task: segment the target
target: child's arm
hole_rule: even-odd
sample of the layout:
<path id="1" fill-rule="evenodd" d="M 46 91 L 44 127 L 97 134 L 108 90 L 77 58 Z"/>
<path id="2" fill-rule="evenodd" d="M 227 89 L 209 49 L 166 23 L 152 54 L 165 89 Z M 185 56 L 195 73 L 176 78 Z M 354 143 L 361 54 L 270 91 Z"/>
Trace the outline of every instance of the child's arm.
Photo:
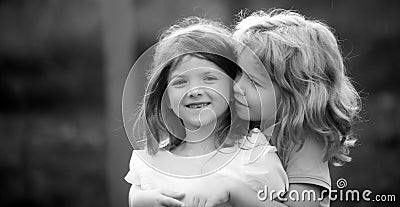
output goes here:
<path id="1" fill-rule="evenodd" d="M 129 192 L 129 206 L 132 207 L 146 207 L 150 206 L 155 207 L 183 207 L 185 206 L 183 202 L 178 201 L 184 197 L 184 193 L 182 193 L 171 191 L 159 189 L 153 190 L 143 190 L 139 187 L 141 186 L 133 185 L 132 185 Z"/>
<path id="2" fill-rule="evenodd" d="M 210 180 L 206 185 L 196 186 L 196 191 L 198 192 L 194 193 L 192 206 L 195 207 L 200 206 L 209 207 L 213 207 L 228 202 L 235 207 L 244 207 L 242 206 L 251 207 L 273 207 L 286 206 L 281 203 L 276 201 L 272 201 L 268 199 L 264 201 L 259 200 L 258 197 L 257 192 L 255 191 L 242 181 L 237 179 L 224 177 L 219 177 L 216 179 Z M 197 190 L 201 188 L 208 189 L 199 191 Z"/>
<path id="3" fill-rule="evenodd" d="M 284 204 L 291 207 L 312 206 L 324 206 L 329 204 L 329 198 L 321 199 L 328 196 L 329 196 L 328 191 L 331 182 L 328 162 L 324 162 L 322 158 L 324 157 L 323 147 L 324 146 L 311 136 L 305 139 L 302 149 L 295 148 L 292 152 L 286 170 L 289 181 L 289 190 L 287 195 L 288 201 L 284 202 Z M 296 201 L 289 197 L 296 197 L 295 193 L 299 195 L 300 199 Z M 315 198 L 309 199 L 308 198 L 309 193 L 315 193 Z M 301 198 L 304 193 L 305 198 Z"/>
<path id="4" fill-rule="evenodd" d="M 292 207 L 319 207 L 321 202 L 317 200 L 321 197 L 321 195 L 322 191 L 320 186 L 309 184 L 289 184 L 289 192 L 293 191 L 294 192 L 298 192 L 298 195 L 300 195 L 300 200 L 296 201 L 297 200 L 292 200 L 288 195 L 287 197 L 287 201 L 283 203 L 287 206 Z M 305 192 L 304 194 L 308 193 L 309 192 L 315 192 L 315 199 L 307 199 L 307 195 L 306 198 L 302 199 L 303 192 Z"/>

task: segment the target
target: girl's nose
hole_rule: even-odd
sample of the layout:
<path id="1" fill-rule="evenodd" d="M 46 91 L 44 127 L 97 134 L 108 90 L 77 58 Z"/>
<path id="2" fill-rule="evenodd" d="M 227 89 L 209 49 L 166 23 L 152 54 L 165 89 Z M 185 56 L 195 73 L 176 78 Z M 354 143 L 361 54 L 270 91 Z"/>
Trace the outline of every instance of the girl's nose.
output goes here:
<path id="1" fill-rule="evenodd" d="M 203 95 L 204 94 L 204 90 L 201 88 L 196 88 L 194 89 L 189 91 L 187 94 L 189 97 L 199 97 Z"/>

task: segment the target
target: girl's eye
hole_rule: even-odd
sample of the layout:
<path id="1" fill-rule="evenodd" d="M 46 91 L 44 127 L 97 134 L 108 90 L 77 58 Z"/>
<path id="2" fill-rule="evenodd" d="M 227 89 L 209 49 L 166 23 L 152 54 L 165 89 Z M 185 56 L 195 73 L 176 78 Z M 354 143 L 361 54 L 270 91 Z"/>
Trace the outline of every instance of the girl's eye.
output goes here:
<path id="1" fill-rule="evenodd" d="M 181 80 L 183 79 L 179 80 L 176 80 L 171 83 L 172 86 L 181 86 L 185 84 L 186 82 L 186 80 Z"/>
<path id="2" fill-rule="evenodd" d="M 217 80 L 217 77 L 213 76 L 208 76 L 204 77 L 204 80 L 207 81 L 213 81 Z"/>

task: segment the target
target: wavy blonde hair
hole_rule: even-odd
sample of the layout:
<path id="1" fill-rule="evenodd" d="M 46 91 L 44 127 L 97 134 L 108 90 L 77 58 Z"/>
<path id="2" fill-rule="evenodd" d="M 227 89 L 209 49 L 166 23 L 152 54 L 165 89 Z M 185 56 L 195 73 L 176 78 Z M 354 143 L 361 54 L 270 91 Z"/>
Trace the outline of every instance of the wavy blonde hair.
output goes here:
<path id="1" fill-rule="evenodd" d="M 287 165 L 293 143 L 304 145 L 305 136 L 311 135 L 324 143 L 324 161 L 330 161 L 335 165 L 341 165 L 352 160 L 349 156 L 349 147 L 354 145 L 356 140 L 351 132 L 359 112 L 360 98 L 346 73 L 340 49 L 336 38 L 329 26 L 317 20 L 311 20 L 296 12 L 287 10 L 273 10 L 268 12 L 258 10 L 247 17 L 241 13 L 233 35 L 234 39 L 248 46 L 259 58 L 265 67 L 272 81 L 276 83 L 282 95 L 278 108 L 277 119 L 278 124 L 274 130 L 278 130 L 276 141 L 278 152 L 285 166 Z"/>
<path id="2" fill-rule="evenodd" d="M 164 118 L 172 118 L 175 125 L 180 123 L 179 119 L 173 111 L 165 106 L 165 101 L 163 97 L 167 87 L 169 74 L 182 60 L 186 56 L 191 56 L 213 62 L 213 63 L 220 67 L 233 81 L 240 69 L 235 62 L 234 46 L 232 42 L 230 30 L 221 23 L 214 21 L 196 17 L 187 17 L 163 32 L 160 37 L 154 52 L 151 68 L 147 71 L 148 85 L 141 105 L 137 120 L 134 125 L 134 135 L 138 141 L 146 142 L 147 151 L 151 154 L 156 154 L 160 147 L 160 143 L 167 140 L 166 145 L 162 147 L 168 150 L 182 143 L 182 137 L 178 138 L 172 129 Z M 216 142 L 220 142 L 230 132 L 231 126 L 231 114 L 229 108 L 218 120 L 216 132 L 217 137 Z M 221 143 L 216 143 L 217 148 Z"/>

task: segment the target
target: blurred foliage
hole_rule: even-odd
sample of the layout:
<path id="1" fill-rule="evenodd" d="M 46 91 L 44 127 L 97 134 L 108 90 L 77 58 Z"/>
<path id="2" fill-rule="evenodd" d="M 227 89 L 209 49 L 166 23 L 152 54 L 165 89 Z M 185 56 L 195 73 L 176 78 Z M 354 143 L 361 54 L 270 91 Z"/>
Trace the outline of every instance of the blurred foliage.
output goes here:
<path id="1" fill-rule="evenodd" d="M 0 206 L 107 206 L 107 192 L 104 167 L 106 143 L 104 119 L 104 93 L 105 87 L 102 50 L 101 2 L 93 0 L 0 0 L 0 9 L 0 127 Z M 359 136 L 360 146 L 352 150 L 353 163 L 344 167 L 332 168 L 332 188 L 336 188 L 336 180 L 341 177 L 347 178 L 349 189 L 370 189 L 376 194 L 396 194 L 400 192 L 400 171 L 396 166 L 400 161 L 400 110 L 399 83 L 400 25 L 399 16 L 400 2 L 396 0 L 378 1 L 319 1 L 303 0 L 299 1 L 279 0 L 212 1 L 176 0 L 135 0 L 136 57 L 132 57 L 132 64 L 139 55 L 156 42 L 156 38 L 160 31 L 180 18 L 192 15 L 219 19 L 228 25 L 232 24 L 235 14 L 245 7 L 251 10 L 276 7 L 299 10 L 307 16 L 322 20 L 332 26 L 341 43 L 349 74 L 363 97 L 363 119 L 355 133 Z M 336 201 L 331 206 L 395 206 L 395 203 L 351 202 L 347 203 Z"/>
<path id="2" fill-rule="evenodd" d="M 29 110 L 59 110 L 59 107 L 76 108 L 77 103 L 81 106 L 102 107 L 103 90 L 102 71 L 100 22 L 98 3 L 91 1 L 1 1 L 0 6 L 0 25 L 2 29 L 0 33 L 0 68 L 0 95 L 7 100 L 0 103 L 0 111 L 5 112 L 19 111 L 23 108 Z"/>
<path id="3" fill-rule="evenodd" d="M 61 113 L 41 114 L 28 112 L 23 114 L 4 115 L 0 121 L 0 129 L 2 138 L 0 140 L 0 181 L 1 195 L 0 202 L 1 206 L 107 206 L 106 197 L 104 162 L 106 156 L 105 149 L 105 142 L 103 122 L 101 115 L 94 113 L 69 114 Z"/>

